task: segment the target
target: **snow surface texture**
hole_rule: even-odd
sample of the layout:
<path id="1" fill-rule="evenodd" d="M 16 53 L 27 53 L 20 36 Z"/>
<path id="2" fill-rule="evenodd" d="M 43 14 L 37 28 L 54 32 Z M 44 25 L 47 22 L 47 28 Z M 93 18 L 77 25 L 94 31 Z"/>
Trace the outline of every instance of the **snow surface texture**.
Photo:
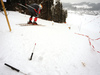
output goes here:
<path id="1" fill-rule="evenodd" d="M 23 23 L 27 23 L 27 22 L 29 19 L 29 15 L 19 14 L 21 13 L 10 11 L 6 11 L 8 12 L 8 16 L 10 23 L 12 31 L 10 32 L 4 15 L 0 12 L 0 75 L 25 75 L 23 74 L 15 71 L 8 67 L 3 64 L 6 63 L 18 69 L 28 75 L 100 75 L 100 38 L 100 15 L 97 16 L 72 14 L 69 13 L 68 15 L 67 22 L 66 24 L 63 23 L 59 24 L 51 21 L 41 20 L 43 19 L 38 19 L 38 24 L 44 25 L 46 26 L 21 26 L 17 24 Z M 29 59 L 33 50 L 34 46 L 35 42 L 36 44 L 33 54 L 34 52 L 33 57 L 31 61 Z"/>

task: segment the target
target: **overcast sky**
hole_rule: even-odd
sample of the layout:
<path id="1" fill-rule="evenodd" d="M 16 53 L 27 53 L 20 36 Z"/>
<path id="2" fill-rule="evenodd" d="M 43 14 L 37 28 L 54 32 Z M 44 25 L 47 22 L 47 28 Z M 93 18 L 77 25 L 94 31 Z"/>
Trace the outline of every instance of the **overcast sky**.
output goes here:
<path id="1" fill-rule="evenodd" d="M 68 3 L 68 2 L 71 3 L 75 3 L 86 2 L 99 3 L 100 3 L 100 0 L 60 0 L 61 2 Z"/>

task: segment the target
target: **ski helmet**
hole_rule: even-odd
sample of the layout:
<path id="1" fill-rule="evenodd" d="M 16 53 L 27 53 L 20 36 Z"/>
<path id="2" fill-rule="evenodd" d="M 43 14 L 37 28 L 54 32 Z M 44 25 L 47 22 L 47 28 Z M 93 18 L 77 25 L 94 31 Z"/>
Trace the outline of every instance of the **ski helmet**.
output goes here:
<path id="1" fill-rule="evenodd" d="M 43 7 L 42 4 L 39 4 L 40 9 L 44 8 Z"/>

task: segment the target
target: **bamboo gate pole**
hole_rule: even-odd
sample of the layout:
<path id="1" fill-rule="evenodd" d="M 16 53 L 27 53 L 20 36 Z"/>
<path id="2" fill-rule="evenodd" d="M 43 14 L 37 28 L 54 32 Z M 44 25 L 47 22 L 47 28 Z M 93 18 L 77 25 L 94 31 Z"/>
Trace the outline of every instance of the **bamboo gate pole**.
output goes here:
<path id="1" fill-rule="evenodd" d="M 3 0 L 1 0 L 1 2 L 5 15 L 8 25 L 10 31 L 11 33 L 11 29 L 9 21 L 7 15 L 4 3 L 3 4 Z"/>

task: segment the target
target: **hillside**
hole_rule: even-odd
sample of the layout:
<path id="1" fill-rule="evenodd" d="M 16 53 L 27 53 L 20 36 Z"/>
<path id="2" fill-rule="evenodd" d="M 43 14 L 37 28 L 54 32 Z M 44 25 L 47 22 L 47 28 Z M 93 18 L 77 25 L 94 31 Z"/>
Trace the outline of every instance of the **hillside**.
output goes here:
<path id="1" fill-rule="evenodd" d="M 7 11 L 8 15 L 8 16 L 12 30 L 10 33 L 6 21 L 5 16 L 0 11 L 0 75 L 46 75 L 100 75 L 100 45 L 100 15 L 95 16 L 91 15 L 82 15 L 69 13 L 68 17 L 66 21 L 67 22 L 66 24 L 62 23 L 56 23 L 51 21 L 47 21 L 42 19 L 38 19 L 38 24 L 44 25 L 42 26 L 20 26 L 19 24 L 27 23 L 28 19 L 29 19 L 29 15 L 25 15 L 20 13 L 11 11 Z M 20 70 L 20 72 L 17 72 L 8 67 L 4 65 L 6 63 Z M 34 49 L 33 59 L 30 61 L 29 59 L 33 50 Z M 34 48 L 35 45 L 35 50 Z M 36 46 L 35 44 L 36 42 Z"/>
<path id="2" fill-rule="evenodd" d="M 83 14 L 96 15 L 100 15 L 100 3 L 94 3 L 86 2 L 82 2 L 80 3 L 72 3 L 74 4 L 70 3 L 62 3 L 64 8 L 65 9 L 70 10 L 74 12 L 80 14 L 78 13 Z M 69 12 L 70 12 L 70 11 L 69 10 Z"/>

